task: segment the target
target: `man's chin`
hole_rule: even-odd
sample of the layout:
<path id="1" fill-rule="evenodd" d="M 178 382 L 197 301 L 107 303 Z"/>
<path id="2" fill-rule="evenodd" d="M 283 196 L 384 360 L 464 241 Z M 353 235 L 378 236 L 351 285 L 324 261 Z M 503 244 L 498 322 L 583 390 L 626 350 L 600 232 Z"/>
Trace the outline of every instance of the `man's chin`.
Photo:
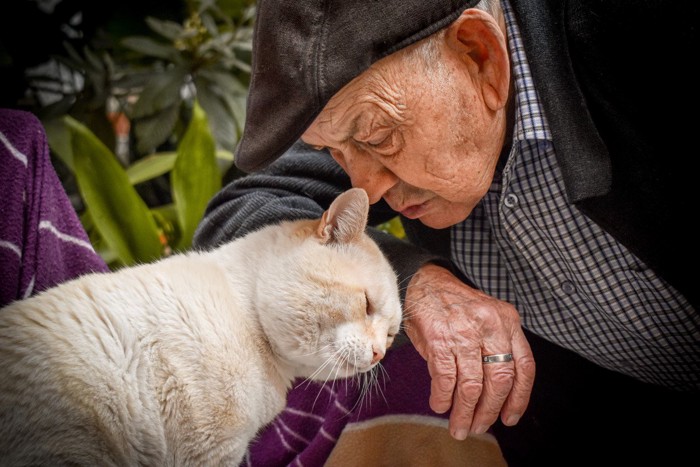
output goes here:
<path id="1" fill-rule="evenodd" d="M 428 214 L 417 219 L 424 225 L 433 229 L 444 229 L 449 228 L 455 225 L 460 223 L 465 220 L 467 216 L 460 217 L 456 216 L 432 216 Z"/>

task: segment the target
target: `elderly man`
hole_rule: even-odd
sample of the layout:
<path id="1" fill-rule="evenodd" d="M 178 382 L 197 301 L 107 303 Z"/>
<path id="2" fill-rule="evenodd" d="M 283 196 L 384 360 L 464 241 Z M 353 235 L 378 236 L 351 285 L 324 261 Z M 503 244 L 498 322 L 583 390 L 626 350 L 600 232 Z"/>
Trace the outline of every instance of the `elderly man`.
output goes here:
<path id="1" fill-rule="evenodd" d="M 689 64 L 697 33 L 694 3 L 683 8 L 662 2 L 538 1 L 277 1 L 259 1 L 253 53 L 253 69 L 245 131 L 236 154 L 237 166 L 250 174 L 227 186 L 212 202 L 195 239 L 200 246 L 213 245 L 280 218 L 316 217 L 338 192 L 351 185 L 365 189 L 374 204 L 371 219 L 375 224 L 400 214 L 411 244 L 375 234 L 405 283 L 406 333 L 427 364 L 431 379 L 430 408 L 439 413 L 449 412 L 450 431 L 457 440 L 493 428 L 510 465 L 539 465 L 559 457 L 562 464 L 594 459 L 596 446 L 609 446 L 613 458 L 626 461 L 681 458 L 690 437 L 678 422 L 697 418 L 700 383 L 700 319 L 696 311 L 698 297 L 692 274 L 684 266 L 697 257 L 697 236 L 689 225 L 686 205 L 693 198 L 690 172 L 681 161 L 691 153 L 691 120 L 682 117 L 693 82 Z"/>

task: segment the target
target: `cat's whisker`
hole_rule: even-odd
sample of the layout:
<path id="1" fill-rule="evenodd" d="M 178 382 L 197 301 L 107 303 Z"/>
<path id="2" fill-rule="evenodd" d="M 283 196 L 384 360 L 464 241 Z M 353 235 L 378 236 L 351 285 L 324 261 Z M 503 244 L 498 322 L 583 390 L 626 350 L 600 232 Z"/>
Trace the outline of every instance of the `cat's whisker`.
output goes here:
<path id="1" fill-rule="evenodd" d="M 338 377 L 339 367 L 342 363 L 343 359 L 343 354 L 345 351 L 345 346 L 342 346 L 336 349 L 332 355 L 330 355 L 326 361 L 312 376 L 315 376 L 331 363 L 332 363 L 332 366 L 328 372 L 328 375 L 325 380 L 323 384 L 324 385 L 330 380 L 335 381 Z"/>
<path id="2" fill-rule="evenodd" d="M 336 355 L 330 355 L 312 374 L 307 377 L 294 388 L 297 388 L 306 383 L 307 388 L 312 382 L 328 365 L 332 363 L 335 365 Z M 324 349 L 330 346 L 330 343 L 328 346 L 324 347 Z M 328 381 L 327 377 L 326 380 L 323 384 Z M 332 373 L 332 371 L 328 373 Z"/>
<path id="3" fill-rule="evenodd" d="M 319 392 L 316 396 L 312 405 L 312 409 L 317 401 L 321 391 L 326 384 L 327 384 L 330 379 L 331 383 L 331 387 L 334 388 L 336 382 L 340 379 L 338 375 L 342 367 L 344 361 L 348 361 L 346 357 L 350 353 L 350 349 L 345 345 L 339 347 L 331 358 L 334 362 L 333 366 L 329 372 L 327 377 L 321 386 Z"/>
<path id="4" fill-rule="evenodd" d="M 389 380 L 390 378 L 389 374 L 384 366 L 381 363 L 378 365 L 377 366 L 382 375 L 382 379 L 385 381 Z"/>
<path id="5" fill-rule="evenodd" d="M 361 411 L 362 407 L 362 401 L 364 398 L 364 386 L 363 377 L 364 373 L 355 375 L 356 383 L 360 389 L 358 397 L 354 404 L 350 409 L 350 412 Z"/>
<path id="6" fill-rule="evenodd" d="M 367 402 L 367 407 L 370 408 L 371 406 L 371 388 L 373 384 L 375 377 L 375 370 L 373 367 L 372 371 L 368 372 L 365 377 L 363 381 L 362 395 L 363 401 L 366 400 Z"/>
<path id="7" fill-rule="evenodd" d="M 402 290 L 408 286 L 408 283 L 412 277 L 405 277 L 401 279 L 397 282 L 397 284 L 399 290 Z"/>
<path id="8" fill-rule="evenodd" d="M 361 395 L 362 399 L 360 402 L 360 410 L 363 402 L 367 401 L 367 407 L 370 408 L 371 406 L 371 398 L 370 396 L 371 388 L 375 375 L 375 368 L 365 374 L 362 382 L 363 384 Z"/>
<path id="9" fill-rule="evenodd" d="M 312 356 L 323 353 L 326 350 L 332 347 L 332 343 L 329 343 L 319 348 L 307 353 L 299 354 L 302 357 Z"/>
<path id="10" fill-rule="evenodd" d="M 326 367 L 332 362 L 332 366 L 327 375 L 324 381 L 319 385 L 319 389 L 314 400 L 312 404 L 312 410 L 314 409 L 320 395 L 324 387 L 328 382 L 330 378 L 332 388 L 335 382 L 335 378 L 331 378 L 331 376 L 334 372 L 337 376 L 337 371 L 336 369 L 339 363 L 338 354 L 342 351 L 342 347 L 336 350 L 336 352 L 328 357 L 328 358 L 321 367 L 314 372 L 312 376 L 318 374 Z"/>
<path id="11" fill-rule="evenodd" d="M 389 378 L 388 373 L 381 363 L 377 367 L 377 372 L 375 382 L 376 393 L 381 396 L 384 401 L 388 404 L 388 402 L 385 396 L 384 392 L 386 389 L 386 382 Z M 382 375 L 382 380 L 383 384 L 380 384 L 379 379 L 379 375 L 380 371 Z"/>
<path id="12" fill-rule="evenodd" d="M 326 367 L 334 361 L 335 357 L 334 355 L 329 355 L 326 359 L 312 374 L 308 376 L 305 380 L 315 379 Z"/>
<path id="13" fill-rule="evenodd" d="M 358 400 L 355 405 L 360 412 L 366 400 L 368 409 L 371 405 L 371 388 L 374 383 L 376 379 L 376 369 L 372 368 L 371 370 L 367 372 L 362 374 L 359 383 L 361 384 L 360 388 L 360 392 Z"/>
<path id="14" fill-rule="evenodd" d="M 422 301 L 420 300 L 416 300 L 418 301 L 404 301 L 403 313 L 404 317 L 407 315 L 413 314 L 415 308 L 417 308 L 419 304 L 420 305 Z"/>

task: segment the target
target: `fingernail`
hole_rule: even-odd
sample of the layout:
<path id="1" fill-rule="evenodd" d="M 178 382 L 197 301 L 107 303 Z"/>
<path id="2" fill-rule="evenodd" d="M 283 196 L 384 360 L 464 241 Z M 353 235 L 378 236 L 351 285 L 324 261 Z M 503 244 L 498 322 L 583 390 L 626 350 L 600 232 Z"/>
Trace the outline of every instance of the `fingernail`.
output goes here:
<path id="1" fill-rule="evenodd" d="M 467 438 L 468 432 L 468 431 L 464 429 L 460 429 L 455 431 L 453 437 L 458 440 L 464 440 Z"/>
<path id="2" fill-rule="evenodd" d="M 512 426 L 517 424 L 520 418 L 520 415 L 518 414 L 513 414 L 508 417 L 505 424 L 508 426 Z"/>
<path id="3" fill-rule="evenodd" d="M 472 433 L 477 434 L 481 434 L 485 433 L 488 429 L 488 426 L 484 425 L 479 425 L 481 426 L 477 426 L 474 430 L 473 428 Z"/>

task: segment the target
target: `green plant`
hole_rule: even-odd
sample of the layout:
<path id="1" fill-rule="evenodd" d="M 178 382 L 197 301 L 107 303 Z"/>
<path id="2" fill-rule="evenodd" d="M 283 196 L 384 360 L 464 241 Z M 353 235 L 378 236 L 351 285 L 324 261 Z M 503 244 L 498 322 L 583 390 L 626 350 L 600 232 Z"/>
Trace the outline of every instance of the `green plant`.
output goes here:
<path id="1" fill-rule="evenodd" d="M 240 136 L 244 122 L 255 2 L 251 0 L 185 0 L 185 19 L 180 22 L 146 16 L 145 21 L 152 34 L 126 36 L 114 46 L 76 50 L 66 43 L 66 55 L 54 58 L 68 73 L 37 76 L 41 88 L 61 90 L 57 98 L 41 111 L 52 151 L 65 167 L 64 185 L 77 201 L 76 208 L 94 246 L 112 268 L 150 261 L 191 246 L 193 234 L 211 197 L 219 190 L 226 175 L 240 176 L 233 166 L 232 152 Z M 128 153 L 120 153 L 110 115 L 126 116 L 130 125 Z M 398 237 L 405 236 L 400 222 L 397 218 L 378 227 Z"/>
<path id="2" fill-rule="evenodd" d="M 71 197 L 94 246 L 112 268 L 153 260 L 175 251 L 189 248 L 197 225 L 209 200 L 220 189 L 224 175 L 232 173 L 233 150 L 242 130 L 248 79 L 254 7 L 253 0 L 184 0 L 173 8 L 185 7 L 185 19 L 180 23 L 169 19 L 145 18 L 152 35 L 132 35 L 77 50 L 65 43 L 66 55 L 53 56 L 60 73 L 42 72 L 35 76 L 35 90 L 53 91 L 52 102 L 35 111 L 42 119 L 62 182 Z M 116 116 L 128 122 L 128 145 L 119 144 L 112 119 Z"/>
<path id="3" fill-rule="evenodd" d="M 175 251 L 190 248 L 193 234 L 210 198 L 220 189 L 223 174 L 232 162 L 232 155 L 226 151 L 216 150 L 207 117 L 199 105 L 195 102 L 191 119 L 175 153 L 155 154 L 128 168 L 122 166 L 113 151 L 107 148 L 86 126 L 69 116 L 53 122 L 47 129 L 50 147 L 73 172 L 85 207 L 81 220 L 89 235 L 92 243 L 112 269 L 137 263 L 149 262 Z M 137 192 L 135 185 L 167 173 L 170 175 L 173 203 L 150 208 Z"/>
<path id="4" fill-rule="evenodd" d="M 127 97 L 136 93 L 138 98 L 133 105 L 127 103 L 123 105 L 132 123 L 138 152 L 145 155 L 165 143 L 177 132 L 177 126 L 182 123 L 182 104 L 194 96 L 209 117 L 212 130 L 217 146 L 232 152 L 240 136 L 245 116 L 245 103 L 247 89 L 254 9 L 251 1 L 198 0 L 190 3 L 190 14 L 182 24 L 150 17 L 145 20 L 157 37 L 143 36 L 129 36 L 120 43 L 132 52 L 128 57 L 130 65 L 122 70 L 123 74 L 116 83 L 118 87 L 129 91 Z"/>
<path id="5" fill-rule="evenodd" d="M 173 5 L 173 11 L 186 10 L 182 22 L 148 16 L 142 19 L 151 34 L 125 35 L 102 34 L 106 40 L 96 41 L 77 50 L 68 42 L 64 42 L 65 54 L 52 54 L 53 62 L 39 70 L 28 70 L 32 100 L 40 105 L 32 110 L 45 122 L 68 114 L 85 124 L 108 146 L 114 146 L 114 136 L 109 119 L 109 114 L 122 113 L 129 118 L 131 126 L 131 153 L 122 157 L 130 161 L 177 144 L 189 120 L 192 102 L 195 97 L 208 116 L 217 147 L 229 151 L 233 150 L 242 130 L 245 114 L 255 1 L 251 0 L 181 0 Z"/>
<path id="6" fill-rule="evenodd" d="M 377 228 L 396 237 L 405 240 L 406 236 L 400 217 L 396 216 L 388 221 L 381 224 L 377 226 Z"/>

